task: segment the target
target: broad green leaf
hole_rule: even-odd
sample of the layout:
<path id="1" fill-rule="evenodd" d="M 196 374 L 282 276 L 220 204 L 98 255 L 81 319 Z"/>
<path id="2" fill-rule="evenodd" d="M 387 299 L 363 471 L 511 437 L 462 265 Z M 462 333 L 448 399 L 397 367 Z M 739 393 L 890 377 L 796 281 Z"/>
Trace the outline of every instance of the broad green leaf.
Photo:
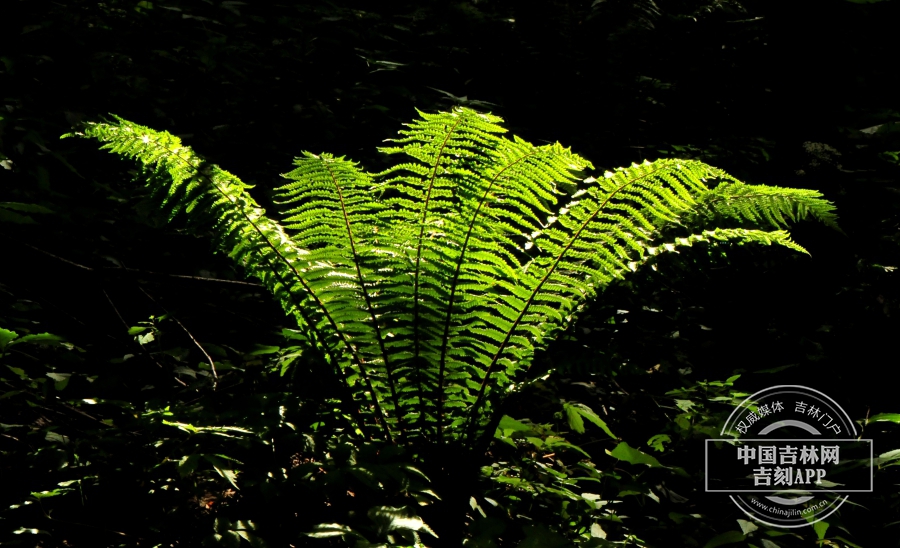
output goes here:
<path id="1" fill-rule="evenodd" d="M 564 404 L 564 408 L 566 412 L 569 426 L 577 433 L 582 434 L 585 432 L 584 423 L 580 413 L 572 406 L 568 404 Z"/>
<path id="2" fill-rule="evenodd" d="M 6 367 L 11 371 L 18 376 L 23 379 L 28 379 L 28 377 L 24 370 L 21 368 L 11 366 L 7 365 Z"/>
<path id="3" fill-rule="evenodd" d="M 4 350 L 10 342 L 19 337 L 18 333 L 14 331 L 9 330 L 0 328 L 0 351 Z"/>
<path id="4" fill-rule="evenodd" d="M 647 445 L 653 448 L 659 452 L 664 452 L 665 448 L 664 444 L 671 442 L 671 438 L 665 434 L 659 434 L 652 437 L 648 440 Z"/>
<path id="5" fill-rule="evenodd" d="M 544 440 L 543 447 L 548 450 L 565 449 L 569 449 L 580 453 L 587 458 L 591 457 L 586 451 L 562 438 L 553 436 L 549 436 Z"/>
<path id="6" fill-rule="evenodd" d="M 245 355 L 250 356 L 254 356 L 270 354 L 277 353 L 281 348 L 277 346 L 256 345 L 254 349 L 246 353 Z"/>
<path id="7" fill-rule="evenodd" d="M 224 468 L 220 466 L 213 465 L 217 473 L 225 479 L 236 489 L 240 489 L 236 482 L 236 478 L 239 472 L 235 470 L 228 468 Z"/>
<path id="8" fill-rule="evenodd" d="M 514 432 L 517 431 L 530 431 L 533 427 L 522 422 L 505 415 L 501 419 L 498 426 L 498 430 Z"/>
<path id="9" fill-rule="evenodd" d="M 183 366 L 178 366 L 173 369 L 174 373 L 187 375 L 193 378 L 197 378 L 197 371 L 189 367 Z"/>
<path id="10" fill-rule="evenodd" d="M 593 523 L 590 529 L 591 536 L 596 538 L 605 539 L 607 535 L 600 525 L 596 523 Z"/>
<path id="11" fill-rule="evenodd" d="M 191 455 L 187 455 L 180 460 L 177 467 L 179 475 L 182 477 L 186 477 L 195 471 L 199 462 L 201 455 L 197 454 L 193 454 Z"/>
<path id="12" fill-rule="evenodd" d="M 881 465 L 893 461 L 900 460 L 900 448 L 895 450 L 889 451 L 879 455 L 876 459 L 874 459 L 876 465 Z"/>
<path id="13" fill-rule="evenodd" d="M 879 422 L 883 421 L 896 423 L 900 425 L 900 414 L 896 413 L 885 413 L 873 416 L 868 419 L 868 422 Z"/>
<path id="14" fill-rule="evenodd" d="M 45 207 L 35 204 L 11 202 L 0 202 L 0 208 L 31 213 L 36 213 L 51 214 L 55 212 Z"/>
<path id="15" fill-rule="evenodd" d="M 690 400 L 676 399 L 675 402 L 677 407 L 683 411 L 687 412 L 696 404 Z"/>
<path id="16" fill-rule="evenodd" d="M 48 441 L 53 442 L 57 442 L 65 444 L 68 444 L 69 440 L 68 437 L 52 431 L 46 432 L 45 439 Z"/>
<path id="17" fill-rule="evenodd" d="M 37 534 L 50 535 L 50 531 L 41 530 L 34 528 L 29 528 L 21 527 L 11 532 L 17 535 L 26 533 L 35 535 Z"/>
<path id="18" fill-rule="evenodd" d="M 32 343 L 52 344 L 65 341 L 62 337 L 48 333 L 41 333 L 39 334 L 31 334 L 20 337 L 11 343 L 9 344 Z"/>
<path id="19" fill-rule="evenodd" d="M 29 216 L 1 207 L 0 208 L 0 222 L 5 222 L 17 224 L 36 224 L 35 220 Z"/>
<path id="20" fill-rule="evenodd" d="M 426 525 L 422 519 L 413 513 L 411 509 L 403 507 L 376 506 L 368 510 L 368 516 L 377 526 L 379 536 L 395 530 L 424 531 L 437 538 L 437 535 Z"/>
<path id="21" fill-rule="evenodd" d="M 240 489 L 236 482 L 236 477 L 240 472 L 231 468 L 231 467 L 227 465 L 225 458 L 221 455 L 214 455 L 204 454 L 203 458 L 212 464 L 217 473 L 225 479 L 236 489 Z"/>
<path id="22" fill-rule="evenodd" d="M 620 460 L 623 460 L 632 464 L 645 464 L 651 467 L 664 467 L 657 459 L 630 446 L 625 442 L 620 442 L 614 450 L 606 450 L 606 453 Z"/>
<path id="23" fill-rule="evenodd" d="M 49 372 L 45 374 L 55 381 L 54 388 L 59 391 L 65 389 L 72 375 L 71 373 L 57 373 Z"/>
<path id="24" fill-rule="evenodd" d="M 312 531 L 303 534 L 313 538 L 327 538 L 339 536 L 343 537 L 346 536 L 354 537 L 364 539 L 363 535 L 358 533 L 349 527 L 341 524 L 333 523 L 326 524 L 318 524 L 314 526 Z"/>
<path id="25" fill-rule="evenodd" d="M 744 534 L 738 531 L 729 531 L 716 536 L 707 542 L 704 546 L 704 548 L 715 548 L 719 546 L 745 541 L 746 538 Z"/>
<path id="26" fill-rule="evenodd" d="M 61 381 L 68 380 L 72 373 L 61 373 L 49 372 L 45 375 L 56 381 Z"/>
<path id="27" fill-rule="evenodd" d="M 225 533 L 233 528 L 233 524 L 231 520 L 223 516 L 217 516 L 214 521 L 214 530 L 218 533 Z"/>
<path id="28" fill-rule="evenodd" d="M 582 418 L 586 419 L 603 430 L 609 437 L 615 440 L 619 439 L 610 431 L 607 425 L 592 409 L 585 405 L 580 403 L 565 403 L 564 406 L 569 420 L 569 424 L 576 432 L 581 433 L 585 432 L 584 426 Z"/>
<path id="29" fill-rule="evenodd" d="M 58 496 L 73 491 L 73 489 L 69 488 L 59 488 L 51 491 L 33 492 L 30 493 L 31 496 L 36 498 L 41 499 Z"/>
<path id="30" fill-rule="evenodd" d="M 249 543 L 252 548 L 267 548 L 267 544 L 262 538 L 255 534 L 245 530 L 237 530 L 237 534 L 243 538 Z"/>

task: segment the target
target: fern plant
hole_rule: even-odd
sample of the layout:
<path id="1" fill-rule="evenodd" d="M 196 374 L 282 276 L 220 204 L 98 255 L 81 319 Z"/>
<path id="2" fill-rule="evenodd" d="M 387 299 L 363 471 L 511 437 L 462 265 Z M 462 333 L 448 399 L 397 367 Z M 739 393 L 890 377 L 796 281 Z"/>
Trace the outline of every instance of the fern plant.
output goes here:
<path id="1" fill-rule="evenodd" d="M 559 144 L 536 146 L 517 137 L 508 138 L 499 117 L 459 107 L 451 112 L 422 114 L 380 151 L 399 158 L 395 166 L 381 173 L 368 173 L 344 157 L 304 152 L 275 195 L 283 208 L 281 222 L 269 218 L 237 177 L 202 159 L 175 137 L 122 119 L 88 125 L 77 135 L 100 140 L 111 152 L 139 160 L 147 170 L 146 183 L 172 219 L 182 212 L 189 221 L 209 227 L 220 248 L 265 285 L 295 321 L 311 352 L 319 352 L 333 368 L 345 392 L 345 413 L 358 437 L 420 448 L 424 466 L 432 456 L 431 471 L 450 483 L 456 464 L 485 449 L 498 425 L 503 398 L 524 385 L 534 354 L 573 321 L 581 307 L 608 285 L 661 254 L 700 242 L 777 244 L 804 252 L 786 233 L 787 224 L 810 217 L 836 227 L 833 206 L 815 191 L 744 184 L 720 170 L 697 161 L 662 159 L 586 178 L 591 163 Z"/>

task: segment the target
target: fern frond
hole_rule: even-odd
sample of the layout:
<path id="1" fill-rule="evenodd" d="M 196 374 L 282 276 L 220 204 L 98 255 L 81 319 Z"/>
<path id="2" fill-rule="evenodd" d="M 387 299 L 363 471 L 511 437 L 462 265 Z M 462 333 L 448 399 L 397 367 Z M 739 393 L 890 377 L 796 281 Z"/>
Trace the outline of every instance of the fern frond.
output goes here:
<path id="1" fill-rule="evenodd" d="M 352 343 L 360 360 L 360 373 L 364 375 L 367 368 L 385 372 L 386 388 L 376 374 L 370 381 L 371 387 L 388 408 L 388 412 L 401 409 L 390 356 L 385 345 L 385 335 L 371 296 L 381 288 L 375 259 L 378 251 L 376 240 L 383 205 L 372 199 L 372 182 L 370 176 L 345 159 L 327 154 L 316 155 L 306 152 L 303 157 L 295 159 L 296 169 L 282 176 L 292 181 L 276 190 L 276 200 L 291 207 L 285 211 L 285 227 L 298 247 L 308 250 L 304 275 L 310 286 L 327 308 L 331 316 Z M 405 433 L 401 416 L 397 416 L 399 431 Z"/>
<path id="2" fill-rule="evenodd" d="M 382 301 L 386 307 L 391 308 L 411 298 L 411 314 L 397 317 L 397 336 L 387 345 L 401 360 L 409 382 L 416 387 L 419 421 L 439 422 L 425 396 L 428 386 L 440 384 L 441 371 L 433 367 L 440 361 L 438 345 L 443 333 L 441 329 L 442 312 L 452 291 L 447 286 L 458 251 L 458 230 L 460 206 L 473 200 L 483 185 L 479 171 L 490 160 L 485 151 L 495 148 L 505 130 L 498 125 L 500 118 L 466 109 L 457 109 L 450 113 L 427 114 L 420 112 L 421 118 L 408 125 L 408 129 L 400 131 L 402 137 L 391 140 L 395 145 L 378 149 L 387 154 L 406 154 L 412 161 L 399 164 L 379 174 L 380 185 L 385 192 L 383 222 L 390 225 L 389 242 L 394 250 L 384 256 L 384 268 L 400 274 L 386 285 Z"/>
<path id="3" fill-rule="evenodd" d="M 777 187 L 760 185 L 748 185 L 726 176 L 728 180 L 704 195 L 700 200 L 706 206 L 697 212 L 709 220 L 727 219 L 754 224 L 767 224 L 775 228 L 784 228 L 804 218 L 811 217 L 834 229 L 839 230 L 834 205 L 822 199 L 822 194 L 814 190 Z"/>
<path id="4" fill-rule="evenodd" d="M 766 194 L 746 192 L 743 185 L 720 170 L 697 161 L 659 160 L 608 172 L 599 181 L 588 179 L 584 188 L 573 195 L 573 200 L 561 209 L 556 222 L 531 238 L 540 254 L 521 271 L 516 284 L 506 286 L 491 305 L 518 312 L 496 320 L 489 336 L 499 344 L 491 345 L 492 358 L 484 365 L 486 370 L 470 413 L 472 433 L 490 386 L 509 384 L 523 369 L 527 369 L 535 349 L 544 345 L 551 335 L 568 325 L 581 305 L 614 279 L 621 278 L 654 255 L 702 240 L 730 240 L 781 245 L 805 252 L 803 248 L 792 242 L 786 232 L 739 229 L 717 229 L 653 246 L 671 227 L 688 226 L 715 207 L 744 221 L 771 222 L 778 228 L 786 216 L 795 221 L 811 215 L 830 223 L 832 206 L 813 191 L 770 188 Z M 727 181 L 718 192 L 709 189 L 707 183 L 718 179 Z"/>
<path id="5" fill-rule="evenodd" d="M 520 139 L 503 139 L 498 118 L 461 108 L 451 113 L 424 115 L 394 142 L 402 145 L 381 149 L 390 154 L 406 154 L 411 160 L 381 174 L 387 195 L 385 215 L 405 221 L 392 226 L 391 239 L 399 257 L 409 257 L 410 262 L 397 270 L 410 269 L 411 278 L 387 287 L 385 298 L 390 305 L 412 297 L 412 313 L 406 319 L 409 338 L 401 337 L 389 344 L 400 352 L 406 350 L 416 386 L 433 393 L 429 400 L 419 393 L 420 419 L 436 423 L 437 438 L 443 438 L 445 408 L 466 408 L 474 402 L 473 389 L 483 380 L 484 370 L 478 360 L 491 343 L 490 334 L 482 329 L 484 293 L 501 280 L 515 278 L 525 256 L 521 236 L 539 231 L 551 214 L 560 191 L 557 184 L 574 187 L 577 180 L 570 172 L 582 170 L 590 164 L 557 144 L 538 148 Z"/>
<path id="6" fill-rule="evenodd" d="M 166 132 L 159 132 L 116 117 L 116 124 L 100 123 L 88 124 L 81 136 L 93 138 L 105 143 L 101 148 L 129 158 L 137 159 L 144 165 L 150 190 L 168 212 L 170 220 L 183 211 L 191 214 L 190 222 L 210 225 L 218 247 L 265 285 L 289 315 L 293 316 L 310 344 L 324 352 L 345 379 L 346 386 L 352 390 L 360 378 L 367 390 L 354 390 L 356 399 L 365 398 L 364 391 L 382 422 L 385 418 L 379 398 L 366 369 L 360 366 L 353 374 L 345 374 L 347 355 L 355 356 L 357 366 L 360 362 L 352 345 L 315 288 L 315 280 L 304 275 L 313 265 L 309 260 L 310 252 L 294 243 L 279 224 L 266 217 L 264 211 L 245 190 L 251 187 L 216 165 L 206 163 L 176 137 Z M 357 411 L 365 406 L 356 405 Z"/>
<path id="7" fill-rule="evenodd" d="M 747 185 L 702 162 L 666 159 L 607 172 L 599 179 L 583 176 L 590 163 L 559 144 L 536 146 L 517 137 L 507 138 L 498 117 L 459 107 L 450 113 L 423 114 L 381 151 L 406 158 L 382 173 L 369 175 L 345 158 L 304 153 L 275 195 L 284 209 L 284 226 L 268 218 L 236 177 L 201 160 L 175 137 L 119 119 L 113 124 L 91 124 L 83 135 L 105 142 L 104 148 L 141 161 L 152 172 L 147 185 L 172 216 L 184 211 L 190 220 L 211 224 L 220 247 L 262 281 L 300 325 L 310 344 L 322 350 L 340 373 L 361 422 L 381 429 L 390 440 L 397 430 L 411 442 L 421 438 L 439 443 L 490 437 L 489 416 L 503 396 L 523 379 L 536 352 L 572 322 L 582 306 L 613 280 L 622 278 L 659 255 L 701 242 L 778 244 L 804 253 L 784 229 L 789 223 L 810 217 L 835 227 L 834 207 L 815 191 Z"/>

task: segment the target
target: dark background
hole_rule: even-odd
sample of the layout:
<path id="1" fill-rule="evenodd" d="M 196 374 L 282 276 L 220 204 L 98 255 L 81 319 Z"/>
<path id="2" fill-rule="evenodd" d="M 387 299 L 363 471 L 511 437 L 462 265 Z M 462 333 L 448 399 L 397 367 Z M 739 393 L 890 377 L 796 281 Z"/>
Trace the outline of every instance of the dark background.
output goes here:
<path id="1" fill-rule="evenodd" d="M 253 185 L 259 203 L 270 205 L 270 191 L 302 150 L 347 155 L 373 171 L 386 165 L 376 148 L 416 115 L 461 104 L 503 116 L 510 131 L 535 143 L 561 141 L 603 170 L 659 157 L 697 158 L 752 183 L 817 189 L 836 205 L 843 234 L 806 222 L 791 231 L 812 256 L 771 248 L 686 251 L 608 289 L 563 338 L 541 355 L 534 372 L 555 365 L 563 372 L 552 386 L 560 396 L 593 405 L 616 402 L 615 420 L 639 438 L 657 433 L 664 418 L 652 410 L 657 397 L 685 383 L 742 375 L 735 387 L 749 393 L 774 384 L 803 384 L 833 396 L 854 419 L 899 410 L 892 373 L 897 366 L 900 243 L 898 58 L 900 2 L 892 1 L 563 1 L 279 2 L 14 0 L 3 8 L 0 47 L 0 201 L 41 204 L 55 213 L 31 215 L 35 224 L 0 223 L 0 327 L 60 334 L 88 352 L 65 359 L 89 361 L 103 390 L 123 401 L 165 400 L 171 375 L 139 354 L 125 327 L 173 311 L 198 340 L 248 350 L 258 345 L 280 345 L 280 328 L 289 326 L 276 304 L 253 286 L 172 278 L 172 274 L 243 280 L 242 275 L 202 237 L 165 223 L 132 181 L 134 167 L 83 141 L 57 139 L 75 124 L 113 114 L 180 136 L 199 153 Z M 896 518 L 896 486 L 876 484 L 886 498 L 848 527 L 863 545 L 899 535 L 882 527 Z M 10 481 L 30 460 L 1 452 L 0 479 Z M 298 394 L 321 394 L 322 387 L 306 382 L 295 387 Z M 191 347 L 176 325 L 169 340 Z M 132 362 L 110 363 L 127 353 L 140 355 Z M 530 407 L 523 403 L 509 414 L 524 416 Z"/>

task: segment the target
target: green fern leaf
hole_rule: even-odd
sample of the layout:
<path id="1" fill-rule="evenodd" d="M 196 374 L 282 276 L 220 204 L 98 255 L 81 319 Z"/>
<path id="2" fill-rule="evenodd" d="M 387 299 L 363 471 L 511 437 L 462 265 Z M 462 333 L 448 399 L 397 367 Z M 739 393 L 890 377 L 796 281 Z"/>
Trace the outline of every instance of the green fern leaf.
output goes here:
<path id="1" fill-rule="evenodd" d="M 490 421 L 503 397 L 523 383 L 535 352 L 573 321 L 581 307 L 613 280 L 620 279 L 662 254 L 700 243 L 775 244 L 804 252 L 783 228 L 808 217 L 836 227 L 835 208 L 815 191 L 746 185 L 717 169 L 697 161 L 667 159 L 621 168 L 597 178 L 584 176 L 591 163 L 558 144 L 536 146 L 517 137 L 507 138 L 498 117 L 459 107 L 451 112 L 421 115 L 382 151 L 404 159 L 380 174 L 367 174 L 346 158 L 304 152 L 275 195 L 284 212 L 282 224 L 270 219 L 247 192 L 250 187 L 217 166 L 205 162 L 173 136 L 125 121 L 88 125 L 83 135 L 103 141 L 105 149 L 143 162 L 150 191 L 173 219 L 180 215 L 211 228 L 220 248 L 262 281 L 298 324 L 309 345 L 320 350 L 339 373 L 360 431 L 437 442 L 491 439 Z"/>

